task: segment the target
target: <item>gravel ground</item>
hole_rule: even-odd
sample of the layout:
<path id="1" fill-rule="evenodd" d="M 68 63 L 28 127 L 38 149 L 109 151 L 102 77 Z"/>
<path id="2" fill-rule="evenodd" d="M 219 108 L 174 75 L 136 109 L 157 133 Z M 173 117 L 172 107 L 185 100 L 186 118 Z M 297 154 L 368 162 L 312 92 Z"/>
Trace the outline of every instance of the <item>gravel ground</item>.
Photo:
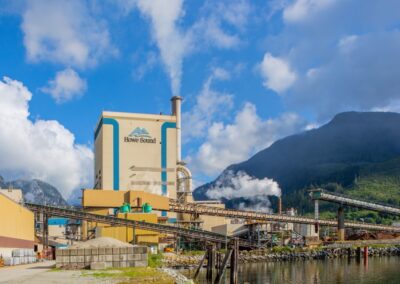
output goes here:
<path id="1" fill-rule="evenodd" d="M 3 284 L 21 284 L 62 284 L 86 284 L 105 283 L 109 284 L 120 283 L 124 279 L 108 277 L 104 278 L 91 276 L 92 273 L 102 273 L 102 271 L 94 271 L 86 270 L 88 271 L 72 270 L 54 270 L 55 262 L 53 261 L 48 261 L 46 262 L 1 268 L 0 269 L 0 283 Z M 107 271 L 107 273 L 112 273 L 112 271 Z M 125 279 L 129 282 L 129 279 Z"/>

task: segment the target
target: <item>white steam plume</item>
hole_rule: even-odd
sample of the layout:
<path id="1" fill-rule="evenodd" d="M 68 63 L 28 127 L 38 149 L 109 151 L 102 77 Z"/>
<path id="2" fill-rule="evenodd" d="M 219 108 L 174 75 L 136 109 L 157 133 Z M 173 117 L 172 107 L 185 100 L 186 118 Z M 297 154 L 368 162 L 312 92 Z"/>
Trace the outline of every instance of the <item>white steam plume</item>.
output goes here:
<path id="1" fill-rule="evenodd" d="M 250 203 L 253 210 L 266 211 L 270 211 L 270 202 L 268 196 L 281 196 L 281 190 L 278 183 L 271 179 L 267 178 L 259 179 L 252 177 L 241 171 L 234 173 L 231 171 L 227 171 L 224 176 L 218 179 L 215 186 L 208 190 L 206 194 L 209 198 L 216 199 L 228 199 L 242 198 Z M 237 206 L 241 209 L 246 209 L 246 203 L 242 202 Z"/>

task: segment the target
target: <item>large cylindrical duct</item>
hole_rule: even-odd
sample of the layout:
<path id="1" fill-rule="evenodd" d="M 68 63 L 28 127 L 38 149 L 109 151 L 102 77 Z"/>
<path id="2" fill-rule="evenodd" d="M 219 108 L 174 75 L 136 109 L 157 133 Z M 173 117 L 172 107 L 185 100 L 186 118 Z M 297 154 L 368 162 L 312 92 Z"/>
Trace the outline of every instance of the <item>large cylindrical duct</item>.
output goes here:
<path id="1" fill-rule="evenodd" d="M 176 148 L 177 162 L 179 165 L 182 161 L 181 156 L 181 106 L 182 98 L 179 96 L 175 96 L 171 98 L 172 106 L 172 115 L 176 116 Z"/>

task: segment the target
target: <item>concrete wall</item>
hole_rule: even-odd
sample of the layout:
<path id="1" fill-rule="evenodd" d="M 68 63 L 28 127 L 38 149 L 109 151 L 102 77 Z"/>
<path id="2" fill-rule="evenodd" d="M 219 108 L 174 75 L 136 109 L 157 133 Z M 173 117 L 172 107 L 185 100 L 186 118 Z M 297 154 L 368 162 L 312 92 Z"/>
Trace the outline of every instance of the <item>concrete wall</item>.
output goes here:
<path id="1" fill-rule="evenodd" d="M 0 194 L 2 194 L 8 197 L 14 201 L 18 203 L 22 202 L 23 201 L 23 197 L 22 190 L 18 189 L 0 189 Z"/>
<path id="2" fill-rule="evenodd" d="M 80 269 L 87 268 L 91 266 L 96 266 L 99 264 L 103 264 L 103 268 L 108 268 L 112 267 L 116 268 L 125 267 L 146 267 L 148 264 L 148 248 L 144 246 L 134 246 L 136 247 L 116 248 L 102 248 L 58 249 L 56 251 L 56 267 L 68 269 Z"/>
<path id="3" fill-rule="evenodd" d="M 293 224 L 293 230 L 299 234 L 305 237 L 314 237 L 318 236 L 318 233 L 315 232 L 315 227 L 314 225 L 306 224 Z"/>
<path id="4" fill-rule="evenodd" d="M 211 231 L 213 227 L 222 225 L 227 224 L 227 219 L 224 217 L 201 215 L 200 218 L 203 222 L 202 225 L 202 229 L 206 230 Z M 225 208 L 225 205 L 222 203 L 211 202 L 203 201 L 197 201 L 196 204 L 220 208 Z"/>
<path id="5" fill-rule="evenodd" d="M 212 232 L 213 232 L 225 235 L 230 236 L 236 231 L 244 228 L 244 225 L 242 224 L 222 224 L 224 225 L 220 225 L 212 227 Z"/>
<path id="6" fill-rule="evenodd" d="M 25 208 L 2 194 L 0 194 L 0 254 L 2 254 L 2 250 L 3 248 L 3 253 L 8 255 L 11 250 L 9 249 L 24 248 L 28 248 L 33 249 L 34 243 L 34 213 Z"/>

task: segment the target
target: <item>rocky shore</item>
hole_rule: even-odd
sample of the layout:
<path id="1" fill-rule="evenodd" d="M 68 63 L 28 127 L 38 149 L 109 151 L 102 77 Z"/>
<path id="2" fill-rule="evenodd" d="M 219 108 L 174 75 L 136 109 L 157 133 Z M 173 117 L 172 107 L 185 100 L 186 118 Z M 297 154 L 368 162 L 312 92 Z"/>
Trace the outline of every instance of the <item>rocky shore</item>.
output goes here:
<path id="1" fill-rule="evenodd" d="M 356 257 L 356 248 L 325 248 L 321 249 L 300 251 L 288 251 L 272 252 L 268 249 L 264 249 L 249 251 L 241 251 L 239 257 L 239 262 L 242 263 L 269 262 L 294 261 L 299 261 L 334 258 L 344 258 L 349 256 L 349 249 L 351 257 Z M 193 267 L 198 265 L 203 257 L 202 255 L 179 255 L 172 253 L 165 253 L 162 262 L 164 267 Z M 388 247 L 370 247 L 367 254 L 372 257 L 375 256 L 400 256 L 400 246 L 392 246 Z"/>

